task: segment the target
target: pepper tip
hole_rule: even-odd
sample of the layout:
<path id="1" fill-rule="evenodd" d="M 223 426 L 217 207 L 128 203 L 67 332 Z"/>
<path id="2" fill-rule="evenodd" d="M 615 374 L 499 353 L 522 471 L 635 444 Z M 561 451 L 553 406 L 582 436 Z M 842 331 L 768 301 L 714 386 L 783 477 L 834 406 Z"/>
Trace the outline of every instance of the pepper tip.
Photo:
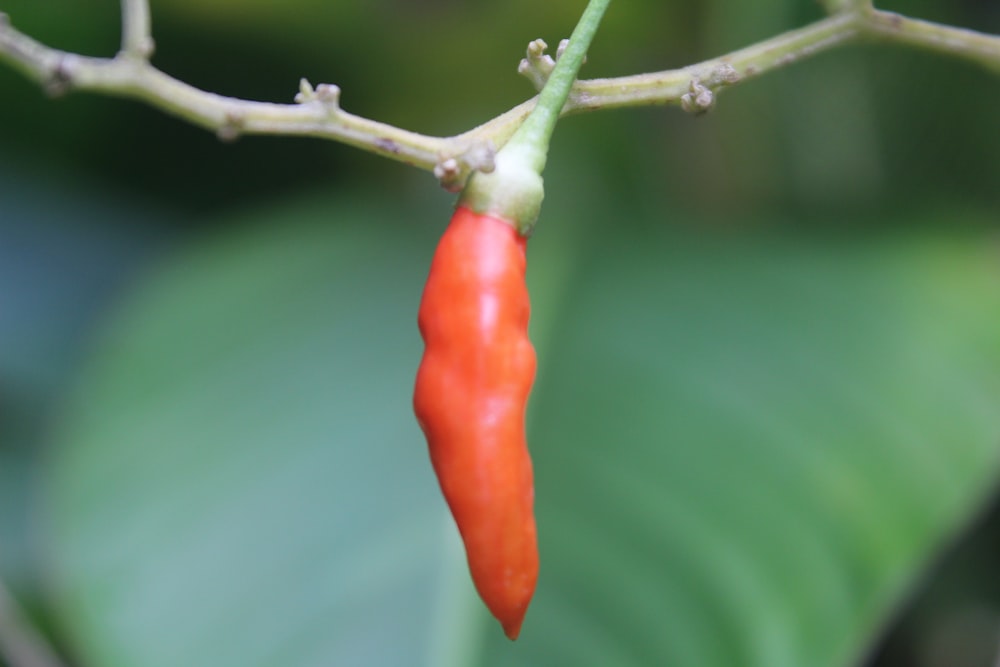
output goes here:
<path id="1" fill-rule="evenodd" d="M 518 637 L 520 633 L 524 618 L 523 613 L 514 618 L 509 619 L 506 621 L 501 621 L 504 632 L 508 639 L 515 641 Z"/>

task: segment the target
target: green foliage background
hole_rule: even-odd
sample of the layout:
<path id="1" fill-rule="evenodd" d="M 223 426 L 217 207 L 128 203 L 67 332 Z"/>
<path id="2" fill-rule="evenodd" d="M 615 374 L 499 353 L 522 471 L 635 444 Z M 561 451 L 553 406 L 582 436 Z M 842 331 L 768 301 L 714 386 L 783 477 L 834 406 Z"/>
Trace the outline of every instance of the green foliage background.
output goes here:
<path id="1" fill-rule="evenodd" d="M 414 320 L 423 277 L 453 200 L 426 174 L 318 139 L 244 138 L 233 144 L 131 102 L 79 95 L 54 101 L 7 69 L 0 71 L 0 573 L 65 653 L 79 665 L 399 665 L 986 666 L 995 658 L 1000 594 L 994 582 L 998 524 L 991 502 L 1000 464 L 1000 126 L 1000 79 L 963 63 L 897 48 L 858 44 L 727 91 L 713 114 L 695 119 L 675 109 L 625 110 L 569 118 L 558 128 L 547 172 L 547 200 L 528 256 L 540 374 L 529 412 L 543 565 L 539 590 L 520 641 L 508 644 L 476 600 L 408 402 L 421 347 Z M 514 69 L 526 42 L 541 35 L 553 45 L 570 30 L 584 3 L 393 1 L 159 0 L 152 3 L 158 67 L 199 87 L 247 98 L 288 102 L 300 77 L 341 85 L 346 109 L 427 133 L 454 134 L 496 115 L 532 93 Z M 610 76 L 691 64 L 821 17 L 809 0 L 670 2 L 632 0 L 612 5 L 583 75 Z M 5 0 L 0 7 L 20 29 L 54 46 L 95 55 L 113 54 L 118 40 L 118 4 Z M 925 0 L 882 7 L 989 32 L 1000 32 L 996 3 Z"/>

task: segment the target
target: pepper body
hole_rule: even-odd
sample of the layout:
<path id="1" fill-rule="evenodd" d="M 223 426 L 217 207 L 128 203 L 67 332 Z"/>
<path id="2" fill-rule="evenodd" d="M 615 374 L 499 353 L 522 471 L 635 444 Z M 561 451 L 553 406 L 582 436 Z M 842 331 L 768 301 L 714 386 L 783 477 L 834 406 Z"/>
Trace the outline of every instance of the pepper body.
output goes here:
<path id="1" fill-rule="evenodd" d="M 420 306 L 418 324 L 426 346 L 416 379 L 414 406 L 417 418 L 427 438 L 432 464 L 464 542 L 472 578 L 482 599 L 510 639 L 516 639 L 536 584 L 538 567 L 532 467 L 525 438 L 525 409 L 536 371 L 536 355 L 527 334 L 530 306 L 525 280 L 527 242 L 509 223 L 459 206 L 437 247 Z"/>

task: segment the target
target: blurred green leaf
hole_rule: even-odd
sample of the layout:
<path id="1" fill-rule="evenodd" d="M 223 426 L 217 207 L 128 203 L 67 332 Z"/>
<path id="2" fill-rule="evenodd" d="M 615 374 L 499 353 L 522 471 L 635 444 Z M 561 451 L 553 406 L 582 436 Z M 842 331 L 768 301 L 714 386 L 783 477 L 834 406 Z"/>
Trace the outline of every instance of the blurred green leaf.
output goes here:
<path id="1" fill-rule="evenodd" d="M 901 232 L 892 238 L 732 238 L 655 232 L 605 237 L 560 318 L 559 344 L 548 350 L 534 404 L 532 436 L 537 472 L 543 587 L 523 634 L 525 650 L 558 657 L 552 664 L 803 666 L 854 665 L 922 569 L 994 487 L 1000 438 L 1000 273 L 995 245 L 973 237 L 963 240 Z"/>
<path id="2" fill-rule="evenodd" d="M 866 238 L 698 235 L 649 226 L 612 236 L 594 226 L 573 227 L 555 207 L 532 245 L 530 274 L 541 369 L 530 411 L 542 556 L 540 588 L 519 642 L 508 643 L 475 599 L 409 406 L 420 348 L 414 322 L 422 279 L 442 222 L 329 200 L 261 214 L 256 226 L 239 226 L 180 255 L 138 291 L 109 327 L 62 424 L 47 484 L 54 599 L 84 664 L 120 667 L 195 664 L 227 666 L 555 664 L 833 667 L 854 660 L 927 562 L 979 504 L 996 476 L 1000 423 L 1000 282 L 994 248 L 972 235 L 965 239 L 912 233 Z"/>
<path id="3" fill-rule="evenodd" d="M 130 198 L 122 190 L 104 189 L 82 176 L 51 168 L 42 171 L 35 162 L 13 160 L 0 154 L 0 383 L 0 577 L 26 607 L 39 606 L 36 499 L 40 464 L 49 430 L 47 420 L 59 394 L 83 353 L 91 325 L 107 308 L 123 285 L 170 240 L 162 225 L 169 214 Z"/>
<path id="4" fill-rule="evenodd" d="M 280 212 L 280 224 L 220 237 L 178 258 L 127 304 L 81 382 L 77 405 L 64 431 L 51 473 L 52 550 L 57 596 L 82 657 L 95 664 L 175 665 L 193 661 L 216 664 L 314 664 L 314 656 L 364 655 L 380 664 L 406 664 L 415 647 L 426 644 L 433 624 L 432 601 L 448 588 L 440 584 L 445 520 L 409 405 L 409 391 L 419 354 L 419 340 L 411 328 L 424 263 L 385 216 L 329 204 Z M 398 641 L 385 642 L 378 629 L 391 626 Z"/>

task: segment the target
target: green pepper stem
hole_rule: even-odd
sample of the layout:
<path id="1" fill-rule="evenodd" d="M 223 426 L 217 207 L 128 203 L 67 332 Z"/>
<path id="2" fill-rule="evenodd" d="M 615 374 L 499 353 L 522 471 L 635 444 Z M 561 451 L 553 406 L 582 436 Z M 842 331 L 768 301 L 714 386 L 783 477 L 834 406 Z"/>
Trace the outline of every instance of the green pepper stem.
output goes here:
<path id="1" fill-rule="evenodd" d="M 525 237 L 530 234 L 537 219 L 544 193 L 541 174 L 545 166 L 550 139 L 596 31 L 611 0 L 590 0 L 585 10 L 543 88 L 533 109 L 496 156 L 494 171 L 489 173 L 477 172 L 472 175 L 459 200 L 459 205 L 466 206 L 479 213 L 492 215 L 510 223 Z"/>
<path id="2" fill-rule="evenodd" d="M 559 57 L 554 68 L 540 94 L 536 106 L 504 147 L 534 153 L 534 169 L 540 174 L 544 168 L 549 144 L 556 125 L 590 45 L 611 0 L 590 0 L 574 30 L 563 53 Z"/>

